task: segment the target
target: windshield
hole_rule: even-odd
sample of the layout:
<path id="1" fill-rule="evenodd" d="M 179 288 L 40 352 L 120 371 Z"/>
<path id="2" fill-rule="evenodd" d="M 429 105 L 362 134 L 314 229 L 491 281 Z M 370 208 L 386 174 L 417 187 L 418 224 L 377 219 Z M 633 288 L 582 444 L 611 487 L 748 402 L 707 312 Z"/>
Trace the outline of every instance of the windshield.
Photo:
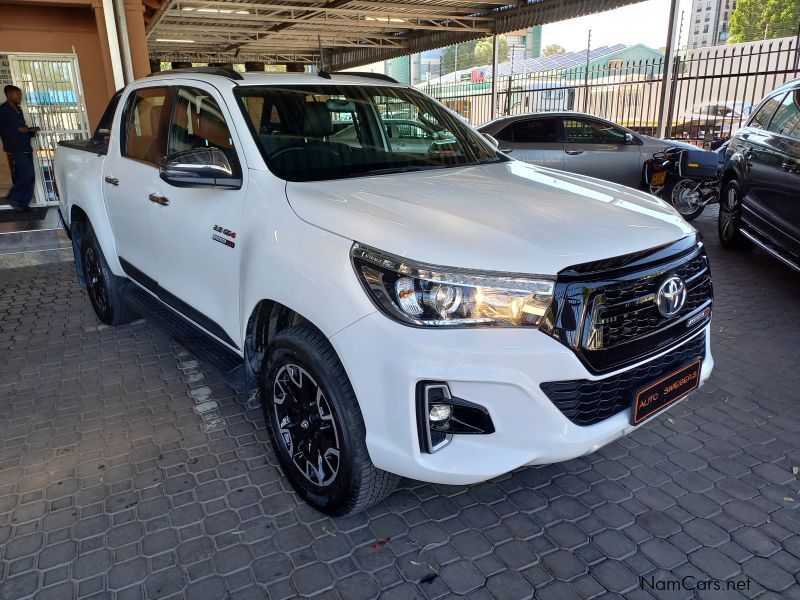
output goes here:
<path id="1" fill-rule="evenodd" d="M 267 165 L 278 177 L 291 181 L 312 181 L 479 164 L 507 160 L 449 110 L 415 90 L 384 86 L 334 85 L 265 86 L 242 86 L 235 89 L 238 99 Z"/>

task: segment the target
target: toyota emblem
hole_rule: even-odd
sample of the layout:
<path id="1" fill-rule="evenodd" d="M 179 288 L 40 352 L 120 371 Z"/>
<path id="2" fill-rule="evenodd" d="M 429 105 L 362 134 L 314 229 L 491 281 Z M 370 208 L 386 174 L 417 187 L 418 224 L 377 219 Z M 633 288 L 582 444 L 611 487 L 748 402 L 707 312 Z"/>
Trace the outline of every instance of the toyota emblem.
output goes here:
<path id="1" fill-rule="evenodd" d="M 686 288 L 683 280 L 677 276 L 671 276 L 664 281 L 659 288 L 655 300 L 656 305 L 659 311 L 665 318 L 669 318 L 678 314 L 684 306 L 686 298 Z"/>

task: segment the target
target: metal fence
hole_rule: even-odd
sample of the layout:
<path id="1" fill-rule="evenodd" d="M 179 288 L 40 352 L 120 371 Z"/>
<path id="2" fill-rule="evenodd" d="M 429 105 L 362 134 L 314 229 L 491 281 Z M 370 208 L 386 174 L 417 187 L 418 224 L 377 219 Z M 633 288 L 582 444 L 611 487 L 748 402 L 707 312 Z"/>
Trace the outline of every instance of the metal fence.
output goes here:
<path id="1" fill-rule="evenodd" d="M 715 136 L 726 137 L 739 128 L 766 93 L 798 75 L 798 39 L 793 37 L 761 42 L 755 42 L 685 51 L 676 56 L 672 75 L 666 85 L 672 87 L 666 129 L 668 137 L 686 139 L 701 143 Z M 581 111 L 605 118 L 644 134 L 657 134 L 665 59 L 657 59 L 627 62 L 611 60 L 601 65 L 581 65 L 543 72 L 521 73 L 499 77 L 497 88 L 498 98 L 496 116 L 567 110 Z M 418 88 L 439 100 L 478 126 L 492 119 L 492 76 L 484 77 L 481 68 L 462 75 L 465 80 L 446 83 L 436 81 L 419 84 Z"/>

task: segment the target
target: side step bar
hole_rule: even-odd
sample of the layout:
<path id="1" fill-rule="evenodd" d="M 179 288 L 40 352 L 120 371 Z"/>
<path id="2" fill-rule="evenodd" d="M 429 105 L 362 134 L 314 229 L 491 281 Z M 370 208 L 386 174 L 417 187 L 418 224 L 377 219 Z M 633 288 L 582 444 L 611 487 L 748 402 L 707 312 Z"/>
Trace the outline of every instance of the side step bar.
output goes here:
<path id="1" fill-rule="evenodd" d="M 244 360 L 231 350 L 182 317 L 131 282 L 126 282 L 124 293 L 124 299 L 138 314 L 154 324 L 183 346 L 203 362 L 213 365 L 221 371 L 227 383 L 238 392 L 246 393 Z"/>
<path id="2" fill-rule="evenodd" d="M 791 260 L 788 253 L 768 242 L 744 229 L 739 232 L 759 247 L 776 258 L 789 267 L 799 272 L 800 272 L 800 264 Z"/>

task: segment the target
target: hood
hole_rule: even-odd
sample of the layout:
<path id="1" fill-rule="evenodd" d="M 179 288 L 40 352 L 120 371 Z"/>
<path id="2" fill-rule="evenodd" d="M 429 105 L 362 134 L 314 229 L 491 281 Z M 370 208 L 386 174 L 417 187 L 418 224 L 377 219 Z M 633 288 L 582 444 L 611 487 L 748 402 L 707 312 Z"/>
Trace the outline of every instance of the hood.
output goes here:
<path id="1" fill-rule="evenodd" d="M 644 148 L 642 152 L 646 152 L 651 149 L 653 152 L 665 149 L 671 147 L 676 147 L 695 150 L 702 149 L 690 143 L 677 140 L 670 140 L 637 134 L 636 135 L 642 140 Z"/>
<path id="2" fill-rule="evenodd" d="M 633 253 L 675 241 L 695 231 L 669 205 L 648 194 L 608 182 L 512 161 L 488 165 L 316 182 L 288 182 L 286 189 L 289 204 L 302 220 L 339 235 L 407 258 L 438 265 L 494 271 L 553 275 L 570 265 Z"/>

